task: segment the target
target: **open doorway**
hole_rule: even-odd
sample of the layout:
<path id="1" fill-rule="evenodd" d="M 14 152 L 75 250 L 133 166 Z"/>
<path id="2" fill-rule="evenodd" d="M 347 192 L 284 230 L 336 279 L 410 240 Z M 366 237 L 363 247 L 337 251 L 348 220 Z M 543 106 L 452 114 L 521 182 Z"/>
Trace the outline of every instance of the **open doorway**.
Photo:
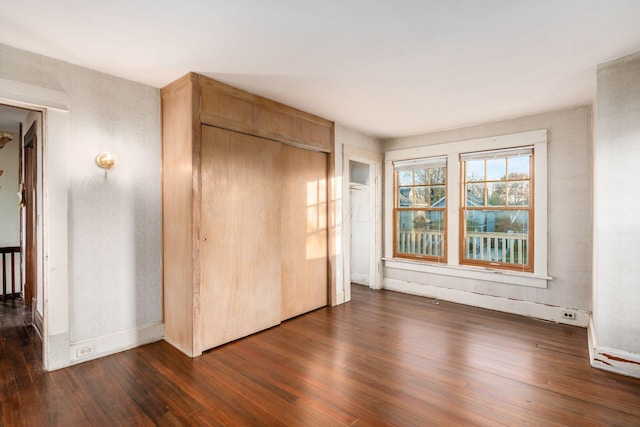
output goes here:
<path id="1" fill-rule="evenodd" d="M 44 317 L 43 296 L 41 231 L 42 205 L 42 172 L 39 166 L 42 162 L 42 112 L 0 103 L 0 193 L 0 303 L 9 302 L 20 310 L 15 315 L 23 317 L 26 324 L 34 326 L 38 335 L 42 336 Z"/>
<path id="2" fill-rule="evenodd" d="M 381 188 L 382 155 L 364 150 L 345 147 L 344 153 L 343 174 L 345 185 L 343 192 L 344 202 L 343 217 L 345 250 L 344 265 L 344 279 L 345 301 L 351 301 L 351 287 L 360 285 L 379 290 L 382 286 L 381 255 L 382 240 L 381 235 L 381 217 L 382 213 L 381 204 L 382 195 Z"/>
<path id="3" fill-rule="evenodd" d="M 374 231 L 372 226 L 373 216 L 373 205 L 375 201 L 371 194 L 376 189 L 372 188 L 371 175 L 370 171 L 371 165 L 351 160 L 349 161 L 350 177 L 349 183 L 350 209 L 350 282 L 358 285 L 370 286 L 373 278 L 371 272 L 371 264 L 376 261 L 372 259 L 371 254 L 374 245 L 372 232 Z"/>

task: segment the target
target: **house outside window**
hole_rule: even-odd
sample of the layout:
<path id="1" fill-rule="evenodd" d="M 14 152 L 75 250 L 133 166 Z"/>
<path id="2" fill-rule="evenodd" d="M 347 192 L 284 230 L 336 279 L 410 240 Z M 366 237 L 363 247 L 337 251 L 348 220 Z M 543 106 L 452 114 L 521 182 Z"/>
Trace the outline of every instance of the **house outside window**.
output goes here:
<path id="1" fill-rule="evenodd" d="M 386 281 L 390 289 L 405 286 L 410 288 L 448 277 L 546 289 L 552 277 L 548 276 L 547 265 L 548 256 L 547 189 L 548 141 L 546 128 L 529 131 L 464 140 L 437 142 L 430 138 L 415 137 L 403 142 L 409 147 L 386 151 L 385 157 L 384 208 L 384 267 L 390 276 Z M 405 175 L 407 185 L 400 185 L 398 174 L 400 170 L 409 170 L 420 162 L 440 158 L 446 172 L 446 195 L 442 226 L 444 241 L 441 246 L 444 256 L 425 256 L 402 246 L 400 226 L 413 226 L 413 217 L 404 218 L 401 225 L 398 213 L 403 210 L 419 210 L 413 198 L 401 198 L 401 187 L 413 187 L 414 181 L 408 184 L 409 174 Z M 406 282 L 400 275 L 401 271 L 412 272 L 411 282 Z M 429 206 L 435 210 L 439 205 Z"/>
<path id="2" fill-rule="evenodd" d="M 461 154 L 463 181 L 461 211 L 460 264 L 483 266 L 530 272 L 533 271 L 533 161 L 533 147 L 510 149 Z"/>
<path id="3" fill-rule="evenodd" d="M 394 162 L 395 199 L 394 206 L 394 256 L 439 262 L 446 262 L 446 172 L 446 157 L 438 157 Z"/>

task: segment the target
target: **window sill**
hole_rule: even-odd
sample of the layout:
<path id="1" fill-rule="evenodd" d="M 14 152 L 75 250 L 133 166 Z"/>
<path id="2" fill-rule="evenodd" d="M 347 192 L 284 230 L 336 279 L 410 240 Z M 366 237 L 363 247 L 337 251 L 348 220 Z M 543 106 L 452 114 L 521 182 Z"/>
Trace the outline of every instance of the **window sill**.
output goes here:
<path id="1" fill-rule="evenodd" d="M 385 263 L 385 267 L 404 270 L 457 277 L 515 285 L 539 288 L 548 288 L 548 282 L 554 278 L 544 275 L 538 275 L 531 273 L 495 269 L 480 267 L 476 267 L 440 264 L 429 262 L 416 261 L 399 258 L 382 258 Z"/>

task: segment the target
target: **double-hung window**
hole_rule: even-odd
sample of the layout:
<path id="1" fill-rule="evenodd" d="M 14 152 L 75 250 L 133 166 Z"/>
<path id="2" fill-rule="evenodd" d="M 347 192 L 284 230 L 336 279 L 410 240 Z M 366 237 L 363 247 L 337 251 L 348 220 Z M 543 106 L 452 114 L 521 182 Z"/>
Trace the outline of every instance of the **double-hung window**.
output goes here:
<path id="1" fill-rule="evenodd" d="M 396 190 L 394 200 L 394 256 L 441 262 L 446 262 L 446 197 L 447 191 L 446 174 L 446 157 L 437 157 L 394 162 L 394 177 Z"/>
<path id="2" fill-rule="evenodd" d="M 533 153 L 533 147 L 518 148 L 461 154 L 463 183 L 461 212 L 460 255 L 461 264 L 503 268 L 529 272 L 533 271 Z"/>
<path id="3" fill-rule="evenodd" d="M 402 281 L 395 272 L 408 271 L 420 273 L 410 279 L 423 283 L 420 274 L 444 276 L 540 288 L 546 288 L 551 279 L 547 274 L 547 162 L 548 145 L 547 130 L 542 129 L 524 132 L 465 140 L 428 144 L 387 151 L 385 155 L 385 267 L 390 273 L 389 286 L 399 286 Z M 436 283 L 436 276 L 424 276 L 424 283 Z M 421 138 L 417 137 L 411 144 L 417 144 Z"/>

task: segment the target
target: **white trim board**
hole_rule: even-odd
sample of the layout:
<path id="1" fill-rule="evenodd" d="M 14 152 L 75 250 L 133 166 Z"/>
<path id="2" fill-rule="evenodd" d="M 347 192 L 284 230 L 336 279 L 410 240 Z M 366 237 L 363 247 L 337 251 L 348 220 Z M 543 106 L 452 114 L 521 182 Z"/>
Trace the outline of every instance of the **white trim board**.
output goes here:
<path id="1" fill-rule="evenodd" d="M 59 91 L 11 80 L 0 78 L 0 102 L 6 101 L 9 105 L 16 106 L 22 106 L 31 109 L 34 107 L 42 107 L 64 111 L 69 111 L 69 96 L 66 92 Z M 17 101 L 24 105 L 16 105 L 16 101 Z"/>
<path id="2" fill-rule="evenodd" d="M 487 295 L 436 286 L 385 278 L 383 282 L 383 289 L 431 298 L 514 314 L 586 328 L 589 322 L 590 312 L 569 308 L 507 298 Z M 562 311 L 570 311 L 576 314 L 576 320 L 568 320 L 563 318 Z"/>
<path id="3" fill-rule="evenodd" d="M 497 136 L 450 142 L 423 146 L 412 148 L 387 151 L 385 154 L 385 161 L 405 160 L 426 157 L 439 156 L 450 153 L 461 153 L 500 149 L 543 143 L 547 144 L 547 129 L 536 130 Z"/>
<path id="4" fill-rule="evenodd" d="M 619 374 L 636 378 L 640 378 L 640 355 L 616 349 L 600 346 L 597 343 L 593 321 L 591 316 L 588 326 L 588 338 L 590 365 L 595 368 Z"/>
<path id="5" fill-rule="evenodd" d="M 384 258 L 386 268 L 450 276 L 514 285 L 527 286 L 541 288 L 547 288 L 547 282 L 553 278 L 549 276 L 540 276 L 530 273 L 521 273 L 516 271 L 492 269 L 479 267 L 457 266 L 408 260 L 409 259 L 392 258 L 390 259 Z"/>
<path id="6" fill-rule="evenodd" d="M 370 277 L 362 274 L 352 273 L 351 276 L 351 283 L 354 283 L 367 286 L 370 286 Z"/>
<path id="7" fill-rule="evenodd" d="M 162 340 L 164 337 L 164 322 L 158 322 L 149 325 L 91 339 L 73 342 L 69 346 L 69 360 L 71 365 L 95 359 L 150 343 Z M 85 349 L 90 349 L 84 357 L 81 352 Z"/>

